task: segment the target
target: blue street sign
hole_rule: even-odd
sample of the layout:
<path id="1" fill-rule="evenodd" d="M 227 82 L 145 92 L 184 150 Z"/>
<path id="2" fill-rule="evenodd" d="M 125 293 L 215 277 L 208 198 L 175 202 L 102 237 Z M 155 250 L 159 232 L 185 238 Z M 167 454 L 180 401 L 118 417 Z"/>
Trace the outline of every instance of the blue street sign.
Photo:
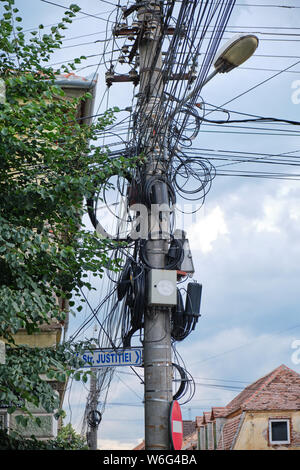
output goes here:
<path id="1" fill-rule="evenodd" d="M 86 351 L 82 354 L 81 359 L 86 363 L 82 366 L 85 368 L 94 367 L 92 368 L 101 367 L 132 366 L 138 366 L 142 365 L 142 348 L 137 347 L 135 348 L 113 350 L 115 349 L 97 349 Z"/>

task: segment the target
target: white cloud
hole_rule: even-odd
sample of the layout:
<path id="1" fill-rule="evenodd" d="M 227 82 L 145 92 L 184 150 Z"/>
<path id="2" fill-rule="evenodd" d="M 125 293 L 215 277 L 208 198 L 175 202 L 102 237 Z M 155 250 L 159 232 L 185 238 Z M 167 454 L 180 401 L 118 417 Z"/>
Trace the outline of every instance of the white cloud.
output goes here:
<path id="1" fill-rule="evenodd" d="M 276 188 L 278 189 L 271 194 L 265 195 L 261 204 L 262 212 L 258 218 L 254 220 L 254 226 L 258 232 L 278 232 L 276 233 L 284 232 L 287 228 L 287 223 L 293 223 L 298 221 L 300 217 L 299 198 L 300 194 L 299 187 L 291 184 L 284 184 Z M 298 224 L 294 224 L 296 228 Z"/>
<path id="2" fill-rule="evenodd" d="M 131 450 L 135 448 L 141 441 L 141 439 L 137 439 L 130 442 L 125 442 L 117 440 L 109 439 L 103 439 L 99 438 L 97 442 L 98 448 L 98 449 L 103 450 Z"/>
<path id="3" fill-rule="evenodd" d="M 259 232 L 275 232 L 280 233 L 280 220 L 282 212 L 283 206 L 285 204 L 279 202 L 276 198 L 267 197 L 263 205 L 263 211 L 264 215 L 263 218 L 254 221 L 255 228 Z"/>
<path id="4" fill-rule="evenodd" d="M 200 215 L 199 220 L 193 224 L 187 229 L 188 235 L 189 240 L 192 251 L 200 250 L 204 253 L 210 252 L 213 248 L 213 243 L 219 238 L 229 233 L 225 219 L 224 213 L 218 204 L 204 216 Z"/>

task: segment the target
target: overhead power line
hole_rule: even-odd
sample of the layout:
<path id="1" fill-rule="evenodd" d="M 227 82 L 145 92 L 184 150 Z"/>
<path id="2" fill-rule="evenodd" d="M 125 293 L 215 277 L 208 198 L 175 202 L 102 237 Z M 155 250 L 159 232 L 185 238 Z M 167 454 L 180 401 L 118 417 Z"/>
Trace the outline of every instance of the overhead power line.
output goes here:
<path id="1" fill-rule="evenodd" d="M 96 15 L 84 12 L 85 11 L 80 10 L 81 13 L 86 16 L 89 17 L 95 18 L 102 21 L 114 23 L 114 22 Z M 68 7 L 48 0 L 39 0 L 42 2 L 53 5 L 54 6 L 62 8 L 66 10 L 68 10 Z"/>
<path id="2" fill-rule="evenodd" d="M 291 5 L 287 5 L 265 4 L 241 4 L 237 3 L 234 5 L 238 6 L 249 7 L 258 7 L 271 8 L 275 8 L 292 9 L 299 9 L 300 7 L 300 6 Z"/>
<path id="3" fill-rule="evenodd" d="M 289 119 L 270 117 L 261 117 L 236 120 L 238 119 L 218 120 L 207 119 L 204 117 L 200 118 L 205 122 L 219 124 L 237 123 L 258 122 L 276 122 L 285 123 L 298 126 L 300 125 L 300 121 L 288 120 Z"/>
<path id="4" fill-rule="evenodd" d="M 120 5 L 120 1 L 118 1 L 116 5 L 116 3 L 113 3 L 107 0 L 98 0 L 99 2 L 104 3 L 111 5 L 115 7 L 119 7 Z"/>
<path id="5" fill-rule="evenodd" d="M 300 328 L 300 324 L 297 324 L 278 331 L 273 331 L 269 333 L 269 338 L 266 337 L 266 335 L 262 335 L 254 340 L 243 344 L 239 346 L 235 347 L 214 355 L 207 357 L 202 360 L 191 363 L 190 365 L 193 365 L 203 363 L 223 356 L 229 354 L 233 352 L 253 345 L 263 340 L 265 341 L 272 339 L 273 341 L 273 337 L 270 335 L 274 335 Z"/>
<path id="6" fill-rule="evenodd" d="M 231 99 L 221 105 L 220 107 L 223 107 L 250 92 L 256 89 L 260 86 L 266 83 L 275 78 L 284 72 L 290 69 L 299 64 L 300 64 L 300 60 L 298 60 L 298 61 L 287 67 L 274 74 L 258 83 Z M 211 112 L 207 113 L 210 114 Z"/>

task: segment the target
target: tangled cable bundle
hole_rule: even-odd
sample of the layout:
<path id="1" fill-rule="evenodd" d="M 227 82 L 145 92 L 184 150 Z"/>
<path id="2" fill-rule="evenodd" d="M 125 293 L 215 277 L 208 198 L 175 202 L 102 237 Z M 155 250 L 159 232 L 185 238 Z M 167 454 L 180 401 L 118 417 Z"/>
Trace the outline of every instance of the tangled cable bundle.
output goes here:
<path id="1" fill-rule="evenodd" d="M 184 254 L 183 248 L 183 244 L 182 240 L 171 237 L 171 240 L 168 254 L 166 264 L 164 269 L 170 270 L 174 269 L 178 269 L 182 262 Z M 150 261 L 147 254 L 147 245 L 152 240 L 140 240 L 140 250 L 139 252 L 141 261 L 148 269 L 155 269 L 155 267 L 151 265 Z"/>
<path id="2" fill-rule="evenodd" d="M 145 271 L 143 266 L 131 260 L 127 260 L 118 282 L 117 293 L 119 302 L 123 301 L 122 332 L 123 347 L 130 347 L 132 335 L 137 331 L 142 328 L 144 319 L 145 297 Z"/>
<path id="3" fill-rule="evenodd" d="M 143 204 L 148 208 L 162 200 L 158 196 L 162 191 L 170 206 L 176 206 L 177 195 L 185 200 L 203 202 L 215 175 L 215 168 L 206 156 L 192 153 L 192 144 L 199 133 L 205 114 L 195 107 L 200 98 L 201 84 L 205 81 L 229 19 L 235 0 L 183 0 L 179 2 L 170 0 L 157 3 L 157 18 L 160 22 L 157 50 L 147 63 L 144 86 L 137 92 L 139 60 L 137 53 L 143 40 L 144 26 L 135 30 L 131 51 L 124 42 L 124 36 L 116 34 L 119 27 L 129 26 L 128 21 L 138 23 L 138 10 L 141 4 L 134 4 L 126 8 L 118 8 L 111 41 L 109 41 L 107 30 L 103 60 L 108 73 L 107 92 L 112 84 L 111 78 L 116 77 L 117 81 L 126 70 L 135 76 L 132 104 L 130 115 L 103 131 L 101 137 L 107 139 L 102 151 L 110 149 L 109 156 L 112 160 L 123 156 L 131 158 L 143 154 L 148 163 L 128 170 L 126 177 L 116 179 L 115 192 L 120 198 L 110 205 L 107 186 L 96 187 L 95 192 L 87 201 L 88 213 L 93 226 L 102 236 L 127 243 L 126 247 L 110 246 L 112 259 L 124 261 L 121 274 L 117 274 L 107 265 L 107 274 L 110 294 L 93 310 L 92 315 L 83 325 L 88 325 L 93 317 L 100 324 L 99 347 L 131 347 L 135 334 L 144 327 L 144 318 L 147 313 L 145 300 L 147 273 L 153 267 L 148 256 L 148 244 L 153 240 L 150 226 L 148 237 L 134 239 L 126 224 L 130 224 L 138 214 L 129 208 L 138 203 Z M 181 292 L 178 288 L 178 302 L 171 314 L 171 335 L 173 343 L 184 340 L 195 328 L 198 316 L 184 309 Z M 174 210 L 170 215 L 167 233 L 159 218 L 158 231 L 168 243 L 168 251 L 164 268 L 168 270 L 179 270 L 184 258 L 183 241 L 174 237 L 175 215 Z M 174 349 L 174 374 L 179 377 L 179 385 L 175 391 L 174 398 L 189 401 L 194 394 L 194 381 L 179 360 L 178 355 Z M 103 206 L 117 226 L 111 235 L 105 226 L 99 205 Z M 157 74 L 159 82 L 153 83 L 158 56 L 162 52 L 161 74 Z M 125 198 L 125 210 L 120 215 L 118 203 Z M 189 103 L 185 100 L 193 91 L 195 92 Z M 154 105 L 149 113 L 149 98 Z M 150 95 L 154 90 L 160 90 L 156 96 Z M 148 164 L 155 160 L 150 172 Z M 209 30 L 209 39 L 205 36 Z M 132 106 L 136 98 L 136 107 Z"/>
<path id="4" fill-rule="evenodd" d="M 122 8 L 116 5 L 116 19 L 110 40 L 107 27 L 103 53 L 101 59 L 107 70 L 118 79 L 130 74 L 135 76 L 131 110 L 125 107 L 126 117 L 106 128 L 101 134 L 106 143 L 101 147 L 105 153 L 108 146 L 110 159 L 135 157 L 143 153 L 147 163 L 130 170 L 125 177 L 116 177 L 115 191 L 120 200 L 110 204 L 108 184 L 97 188 L 87 202 L 88 211 L 93 227 L 109 238 L 109 229 L 105 228 L 99 204 L 103 206 L 117 226 L 111 237 L 117 240 L 126 241 L 126 247 L 109 246 L 112 260 L 122 259 L 124 267 L 121 274 L 116 274 L 107 265 L 107 275 L 109 282 L 108 293 L 74 335 L 81 334 L 94 318 L 100 324 L 100 331 L 98 337 L 99 347 L 130 347 L 138 331 L 142 332 L 146 313 L 145 300 L 147 273 L 152 267 L 148 249 L 152 240 L 150 226 L 148 237 L 133 239 L 131 231 L 122 231 L 122 226 L 134 222 L 139 217 L 129 208 L 139 203 L 149 208 L 159 200 L 158 195 L 165 190 L 165 200 L 175 208 L 170 217 L 168 252 L 164 269 L 179 270 L 184 257 L 183 242 L 173 237 L 176 211 L 192 214 L 201 207 L 216 175 L 299 180 L 299 175 L 293 172 L 288 173 L 264 171 L 240 171 L 233 169 L 231 165 L 248 162 L 264 164 L 299 166 L 299 151 L 274 155 L 228 149 L 211 149 L 195 148 L 194 143 L 200 131 L 241 134 L 251 128 L 251 134 L 264 134 L 274 135 L 297 136 L 297 130 L 291 131 L 290 126 L 300 126 L 298 121 L 258 116 L 232 111 L 206 103 L 201 97 L 201 88 L 207 77 L 236 0 L 170 0 L 157 2 L 157 19 L 161 19 L 157 51 L 145 60 L 147 67 L 138 77 L 139 61 L 138 52 L 143 39 L 144 27 L 137 27 L 131 39 L 133 43 L 129 46 L 123 36 L 115 34 L 118 28 L 138 22 L 138 10 L 148 6 L 138 2 Z M 174 344 L 187 338 L 195 328 L 199 316 L 183 306 L 182 288 L 177 289 L 177 305 L 171 312 L 171 337 Z M 179 384 L 173 398 L 190 400 L 194 390 L 194 383 L 175 350 L 173 368 Z M 287 124 L 281 129 L 266 125 L 262 128 L 245 126 L 253 122 L 260 123 Z M 180 199 L 194 203 L 189 212 L 176 205 Z M 161 51 L 162 57 L 161 73 L 157 73 L 157 58 Z M 125 212 L 120 214 L 118 205 L 121 199 L 125 200 Z M 142 74 L 145 82 L 138 92 L 136 86 Z M 210 119 L 210 114 L 221 111 L 221 119 Z M 166 240 L 163 226 L 158 223 L 158 229 Z M 232 113 L 243 115 L 241 119 L 230 118 Z M 157 166 L 148 171 L 148 164 L 154 161 Z M 259 86 L 259 84 L 242 93 L 238 97 Z M 293 64 L 275 75 L 289 70 Z M 156 96 L 150 94 L 154 90 L 159 90 Z M 152 104 L 149 113 L 149 97 Z M 189 303 L 188 292 L 185 302 Z M 109 85 L 104 95 L 109 92 Z"/>
<path id="5" fill-rule="evenodd" d="M 215 176 L 215 170 L 210 161 L 204 159 L 184 158 L 181 156 L 179 160 L 180 162 L 174 170 L 172 180 L 173 184 L 177 191 L 183 199 L 191 201 L 198 201 L 203 203 L 206 195 L 209 191 L 213 180 Z"/>
<path id="6" fill-rule="evenodd" d="M 168 193 L 168 202 L 172 207 L 176 202 L 176 197 L 174 189 L 171 183 L 167 177 L 163 175 L 157 175 L 149 178 L 144 182 L 143 189 L 143 201 L 147 207 L 151 208 L 151 205 L 157 203 L 155 191 L 159 186 L 163 187 L 166 185 Z"/>

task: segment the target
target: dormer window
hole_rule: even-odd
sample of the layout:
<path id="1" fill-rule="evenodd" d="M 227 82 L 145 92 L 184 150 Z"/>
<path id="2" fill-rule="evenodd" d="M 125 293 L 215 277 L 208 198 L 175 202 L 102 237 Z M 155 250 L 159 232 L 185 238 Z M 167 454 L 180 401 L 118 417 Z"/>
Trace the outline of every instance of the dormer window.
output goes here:
<path id="1" fill-rule="evenodd" d="M 276 445 L 283 444 L 290 444 L 290 423 L 289 419 L 270 419 L 269 422 L 269 436 L 270 444 Z"/>

